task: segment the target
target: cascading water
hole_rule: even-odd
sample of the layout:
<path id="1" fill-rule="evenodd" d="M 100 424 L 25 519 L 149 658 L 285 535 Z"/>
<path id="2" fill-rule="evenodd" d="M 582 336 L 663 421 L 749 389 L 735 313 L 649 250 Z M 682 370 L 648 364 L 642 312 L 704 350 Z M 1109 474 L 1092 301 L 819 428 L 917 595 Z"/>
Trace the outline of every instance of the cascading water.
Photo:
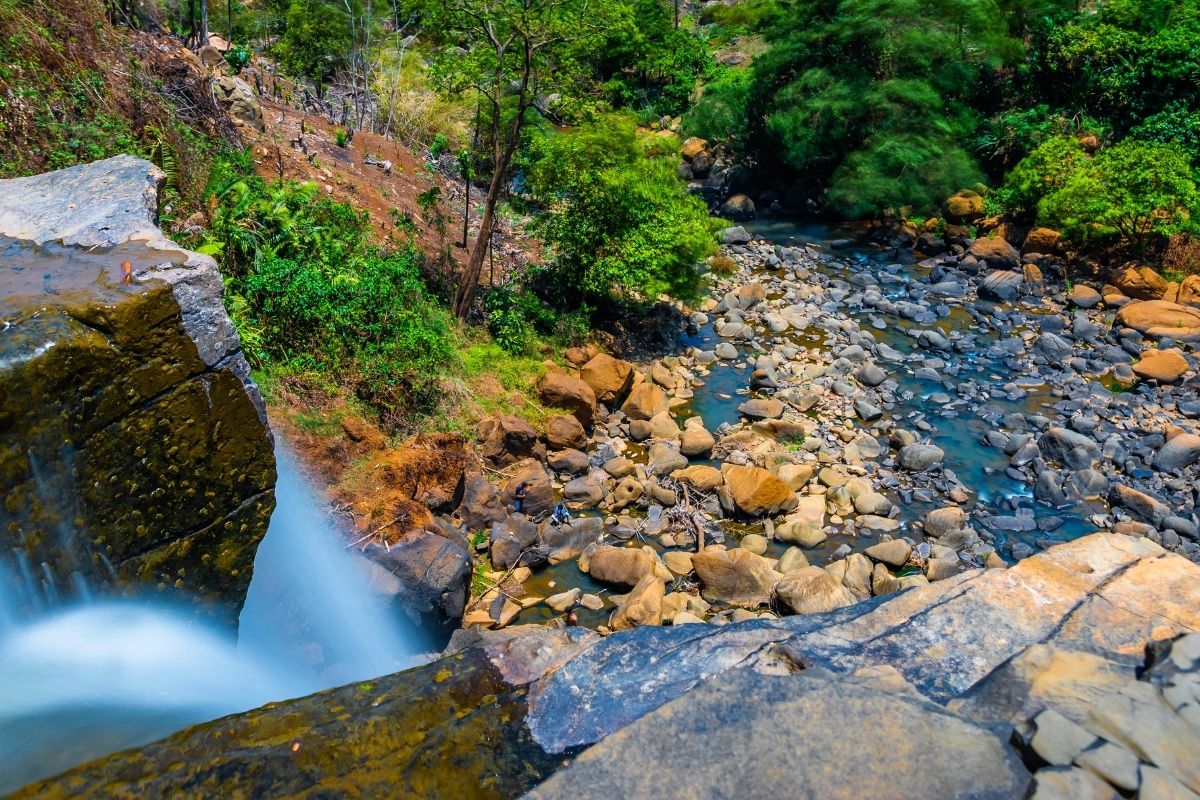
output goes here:
<path id="1" fill-rule="evenodd" d="M 255 572 L 242 613 L 237 641 L 154 599 L 92 600 L 77 594 L 74 603 L 31 615 L 17 600 L 18 593 L 48 595 L 0 564 L 0 768 L 0 793 L 116 750 L 148 742 L 195 723 L 348 682 L 404 669 L 420 661 L 409 627 L 370 590 L 369 572 L 359 556 L 346 550 L 312 502 L 311 495 L 287 453 L 278 451 L 277 507 L 255 560 Z"/>

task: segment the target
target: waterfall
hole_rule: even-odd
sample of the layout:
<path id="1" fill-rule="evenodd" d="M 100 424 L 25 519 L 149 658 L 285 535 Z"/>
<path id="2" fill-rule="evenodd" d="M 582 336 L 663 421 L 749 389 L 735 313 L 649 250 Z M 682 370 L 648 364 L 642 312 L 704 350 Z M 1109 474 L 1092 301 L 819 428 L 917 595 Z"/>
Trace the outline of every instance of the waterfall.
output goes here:
<path id="1" fill-rule="evenodd" d="M 117 750 L 147 743 L 189 725 L 348 682 L 401 670 L 420 661 L 409 626 L 372 592 L 361 556 L 348 551 L 316 506 L 289 453 L 278 452 L 277 507 L 258 553 L 236 640 L 157 599 L 107 599 L 78 591 L 61 606 L 33 610 L 17 599 L 37 589 L 28 570 L 12 569 L 0 558 L 0 794 Z M 41 596 L 55 596 L 50 587 L 41 587 Z"/>

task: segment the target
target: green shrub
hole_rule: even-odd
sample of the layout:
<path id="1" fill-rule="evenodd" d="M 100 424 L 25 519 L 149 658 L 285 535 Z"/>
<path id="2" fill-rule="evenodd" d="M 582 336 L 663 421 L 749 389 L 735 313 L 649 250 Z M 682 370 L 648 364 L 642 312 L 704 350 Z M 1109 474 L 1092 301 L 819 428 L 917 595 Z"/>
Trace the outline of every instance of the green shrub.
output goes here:
<path id="1" fill-rule="evenodd" d="M 314 185 L 289 182 L 269 184 L 258 176 L 238 174 L 246 156 L 239 155 L 220 160 L 211 178 L 216 204 L 209 239 L 204 248 L 220 257 L 226 272 L 228 305 L 250 358 L 259 366 L 272 362 L 326 374 L 351 387 L 388 419 L 396 420 L 437 407 L 439 380 L 456 369 L 454 322 L 431 298 L 421 278 L 422 253 L 412 243 L 387 253 L 369 243 L 367 216 L 347 206 L 319 196 Z"/>
<path id="2" fill-rule="evenodd" d="M 337 128 L 334 133 L 334 137 L 335 145 L 340 148 L 346 148 L 349 142 L 349 136 L 347 131 L 342 128 Z"/>
<path id="3" fill-rule="evenodd" d="M 1117 238 L 1143 249 L 1149 234 L 1170 235 L 1184 230 L 1193 216 L 1200 211 L 1200 196 L 1187 152 L 1175 144 L 1146 143 L 1130 139 L 1103 150 L 1093 158 L 1081 162 L 1060 188 L 1045 197 L 1039 205 L 1039 217 L 1044 223 L 1056 226 L 1077 242 L 1084 243 L 1098 239 Z"/>
<path id="4" fill-rule="evenodd" d="M 697 263 L 715 250 L 713 224 L 702 201 L 689 194 L 675 175 L 675 158 L 645 158 L 632 121 L 617 115 L 600 118 L 592 124 L 568 133 L 553 134 L 540 142 L 540 154 L 530 174 L 530 184 L 545 207 L 535 226 L 553 252 L 552 269 L 555 294 L 567 307 L 589 300 L 653 300 L 661 292 L 682 298 L 694 294 L 698 281 Z"/>
<path id="5" fill-rule="evenodd" d="M 1070 178 L 1089 158 L 1076 137 L 1067 135 L 1050 138 L 1037 147 L 1016 165 L 1006 178 L 1003 188 L 998 193 L 1000 203 L 1006 211 L 1027 216 L 1035 215 L 1043 198 L 1063 187 Z"/>
<path id="6" fill-rule="evenodd" d="M 250 50 L 243 46 L 239 45 L 230 48 L 225 54 L 225 59 L 235 74 L 239 73 L 249 64 L 252 55 Z"/>

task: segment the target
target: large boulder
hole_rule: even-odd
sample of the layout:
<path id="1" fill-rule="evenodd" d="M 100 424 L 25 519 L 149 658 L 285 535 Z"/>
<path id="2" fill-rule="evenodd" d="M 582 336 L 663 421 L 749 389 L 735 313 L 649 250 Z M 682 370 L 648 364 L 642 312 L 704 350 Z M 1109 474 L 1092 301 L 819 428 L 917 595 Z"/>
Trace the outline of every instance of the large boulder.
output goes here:
<path id="1" fill-rule="evenodd" d="M 855 599 L 852 593 L 827 571 L 818 566 L 808 566 L 790 573 L 775 585 L 775 594 L 780 603 L 794 614 L 807 614 L 827 612 L 853 604 Z"/>
<path id="2" fill-rule="evenodd" d="M 756 214 L 754 202 L 745 194 L 736 194 L 724 201 L 720 208 L 720 216 L 735 221 L 745 221 L 753 219 Z"/>
<path id="3" fill-rule="evenodd" d="M 1020 253 L 1011 244 L 1001 237 L 988 237 L 976 240 L 968 250 L 968 254 L 995 270 L 1019 270 L 1021 263 Z"/>
<path id="4" fill-rule="evenodd" d="M 610 617 L 609 627 L 615 631 L 625 630 L 635 627 L 661 625 L 665 585 L 663 579 L 653 574 L 646 574 L 625 597 Z"/>
<path id="5" fill-rule="evenodd" d="M 1005 302 L 1011 302 L 1017 299 L 1026 280 L 1022 272 L 1006 269 L 999 269 L 989 272 L 980 282 L 978 291 L 981 298 Z"/>
<path id="6" fill-rule="evenodd" d="M 593 391 L 598 401 L 611 408 L 620 400 L 631 387 L 634 375 L 633 365 L 628 362 L 616 359 L 606 353 L 599 353 L 586 363 L 580 370 L 580 377 Z"/>
<path id="7" fill-rule="evenodd" d="M 1057 254 L 1062 250 L 1063 238 L 1061 233 L 1053 229 L 1044 227 L 1039 227 L 1031 230 L 1026 236 L 1021 250 L 1026 253 L 1038 253 L 1046 255 Z"/>
<path id="8" fill-rule="evenodd" d="M 604 533 L 604 522 L 600 517 L 586 516 L 578 516 L 571 519 L 569 523 L 559 525 L 551 520 L 542 523 L 539 530 L 539 541 L 546 547 L 548 561 L 552 564 L 558 564 L 579 556 L 589 547 L 600 542 Z"/>
<path id="9" fill-rule="evenodd" d="M 214 95 L 218 102 L 234 120 L 247 125 L 260 132 L 265 130 L 262 109 L 254 88 L 238 77 L 222 75 L 214 77 L 212 82 Z"/>
<path id="10" fill-rule="evenodd" d="M 741 513 L 751 516 L 773 515 L 795 508 L 798 502 L 795 492 L 774 474 L 764 469 L 751 466 L 741 466 L 726 463 L 721 468 L 727 490 L 733 503 Z"/>
<path id="11" fill-rule="evenodd" d="M 940 464 L 944 457 L 944 450 L 932 444 L 915 443 L 902 447 L 899 453 L 899 463 L 904 469 L 914 472 L 925 472 Z"/>
<path id="12" fill-rule="evenodd" d="M 553 415 L 546 421 L 546 441 L 553 449 L 581 449 L 586 447 L 588 440 L 587 433 L 576 417 L 569 415 Z"/>
<path id="13" fill-rule="evenodd" d="M 1109 283 L 1120 290 L 1122 294 L 1137 300 L 1159 300 L 1166 294 L 1168 287 L 1167 281 L 1150 267 L 1138 267 L 1130 265 L 1124 268 L 1110 278 Z"/>
<path id="14" fill-rule="evenodd" d="M 1189 370 L 1189 365 L 1180 348 L 1159 349 L 1155 348 L 1143 352 L 1139 361 L 1132 366 L 1133 372 L 1140 377 L 1149 380 L 1154 380 L 1160 383 L 1172 383 L 1180 379 Z"/>
<path id="15" fill-rule="evenodd" d="M 529 460 L 508 479 L 501 494 L 501 500 L 510 507 L 514 502 L 516 488 L 524 482 L 527 492 L 524 505 L 525 516 L 533 517 L 549 511 L 554 503 L 554 491 L 550 476 L 542 464 L 534 460 Z"/>
<path id="16" fill-rule="evenodd" d="M 753 669 L 732 670 L 653 712 L 574 759 L 570 765 L 526 796 L 531 800 L 663 797 L 663 787 L 673 787 L 670 796 L 694 798 L 858 798 L 1007 800 L 1024 797 L 1030 778 L 1015 750 L 995 732 L 923 698 L 893 670 L 871 670 L 848 676 L 759 674 Z M 713 742 L 721 742 L 722 758 L 713 758 Z M 848 736 L 847 723 L 861 721 Z"/>
<path id="17" fill-rule="evenodd" d="M 688 137 L 682 144 L 680 153 L 684 159 L 690 162 L 698 155 L 706 151 L 708 144 L 706 140 L 696 137 Z"/>
<path id="18" fill-rule="evenodd" d="M 714 467 L 706 465 L 693 465 L 683 469 L 679 469 L 670 473 L 672 478 L 691 487 L 700 492 L 709 492 L 723 485 L 723 476 L 720 470 Z"/>
<path id="19" fill-rule="evenodd" d="M 711 602 L 723 602 L 731 605 L 754 608 L 769 603 L 773 586 L 781 579 L 782 575 L 774 570 L 770 561 L 745 549 L 726 550 L 718 548 L 709 548 L 692 556 L 692 567 L 699 579 L 704 598 Z"/>
<path id="20" fill-rule="evenodd" d="M 977 193 L 970 190 L 963 190 L 951 196 L 945 202 L 945 210 L 947 217 L 956 222 L 970 222 L 982 218 L 984 214 L 984 199 Z"/>
<path id="21" fill-rule="evenodd" d="M 469 594 L 472 575 L 472 558 L 464 544 L 433 532 L 422 530 L 386 547 L 373 543 L 366 548 L 366 557 L 385 570 L 387 577 L 373 579 L 373 588 L 394 598 L 400 608 L 416 621 L 455 627 L 460 623 Z"/>
<path id="22" fill-rule="evenodd" d="M 1200 309 L 1193 308 L 1162 300 L 1145 301 L 1128 303 L 1119 310 L 1115 318 L 1115 324 L 1132 328 L 1146 335 L 1158 338 L 1168 337 L 1176 341 L 1200 341 Z"/>
<path id="23" fill-rule="evenodd" d="M 489 527 L 493 522 L 504 519 L 507 515 L 504 504 L 495 488 L 483 475 L 476 474 L 464 477 L 462 501 L 455 515 L 457 520 L 469 530 L 475 530 Z"/>
<path id="24" fill-rule="evenodd" d="M 542 459 L 545 454 L 545 448 L 540 444 L 537 430 L 523 418 L 513 414 L 485 418 L 477 425 L 477 434 L 480 441 L 480 455 L 497 466 L 505 466 L 530 457 Z"/>
<path id="25" fill-rule="evenodd" d="M 132 592 L 150 591 L 234 627 L 253 571 L 255 553 L 274 509 L 275 461 L 263 403 L 224 305 L 222 277 L 213 258 L 180 249 L 154 225 L 163 173 L 150 162 L 128 156 L 118 157 L 38 176 L 0 181 L 0 235 L 10 238 L 0 279 L 0 490 L 0 557 L 34 565 L 47 593 L 70 597 L 81 580 L 95 592 L 111 587 Z"/>
<path id="26" fill-rule="evenodd" d="M 602 545 L 594 550 L 587 558 L 587 571 L 592 578 L 602 582 L 630 587 L 634 587 L 645 577 L 655 575 L 655 558 L 647 551 L 639 548 L 617 547 Z"/>
<path id="27" fill-rule="evenodd" d="M 1154 457 L 1154 464 L 1157 469 L 1168 470 L 1186 468 L 1200 461 L 1200 435 L 1189 433 L 1181 433 L 1169 439 L 1159 450 Z"/>
<path id="28" fill-rule="evenodd" d="M 1071 469 L 1087 469 L 1101 456 L 1101 449 L 1096 441 L 1085 435 L 1065 428 L 1056 427 L 1046 430 L 1038 440 L 1038 448 L 1043 456 L 1051 460 L 1056 461 Z"/>
<path id="29" fill-rule="evenodd" d="M 591 427 L 595 413 L 597 400 L 594 392 L 585 382 L 562 371 L 547 372 L 539 384 L 539 395 L 544 403 L 550 406 L 567 410 L 587 429 Z"/>
<path id="30" fill-rule="evenodd" d="M 632 420 L 649 420 L 661 413 L 667 411 L 669 407 L 669 401 L 664 391 L 658 386 L 646 380 L 634 387 L 622 406 L 622 411 Z"/>

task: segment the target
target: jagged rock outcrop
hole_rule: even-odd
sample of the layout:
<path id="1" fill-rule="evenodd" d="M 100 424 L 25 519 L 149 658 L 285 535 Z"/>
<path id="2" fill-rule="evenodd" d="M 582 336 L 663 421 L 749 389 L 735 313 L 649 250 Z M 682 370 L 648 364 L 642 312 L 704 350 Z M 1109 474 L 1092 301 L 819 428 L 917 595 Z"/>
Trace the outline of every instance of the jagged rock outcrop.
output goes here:
<path id="1" fill-rule="evenodd" d="M 40 577 L 25 591 L 70 594 L 74 582 L 167 593 L 234 624 L 251 576 L 255 553 L 274 507 L 275 466 L 272 437 L 236 333 L 222 303 L 222 279 L 213 259 L 181 249 L 165 238 L 154 222 L 162 173 L 146 160 L 122 156 L 35 177 L 0 181 L 0 235 L 8 262 L 0 273 L 0 494 L 0 558 L 23 561 Z"/>
<path id="2" fill-rule="evenodd" d="M 16 797 L 73 797 L 101 787 L 108 793 L 274 796 L 349 786 L 405 797 L 510 797 L 532 788 L 581 748 L 600 743 L 534 792 L 533 797 L 654 795 L 646 787 L 670 786 L 672 796 L 799 797 L 812 780 L 813 796 L 949 796 L 1024 797 L 1031 779 L 1009 739 L 1046 707 L 1086 708 L 1141 666 L 1147 646 L 1200 630 L 1200 610 L 1194 600 L 1200 567 L 1145 540 L 1099 532 L 1025 559 L 1013 568 L 969 571 L 938 582 L 826 613 L 723 625 L 647 626 L 601 638 L 578 629 L 463 633 L 483 643 L 423 668 L 207 723 L 148 747 L 114 755 L 21 791 Z M 732 757 L 706 764 L 714 746 Z M 1147 769 L 1166 768 L 1147 753 Z M 473 782 L 487 769 L 488 783 Z"/>

